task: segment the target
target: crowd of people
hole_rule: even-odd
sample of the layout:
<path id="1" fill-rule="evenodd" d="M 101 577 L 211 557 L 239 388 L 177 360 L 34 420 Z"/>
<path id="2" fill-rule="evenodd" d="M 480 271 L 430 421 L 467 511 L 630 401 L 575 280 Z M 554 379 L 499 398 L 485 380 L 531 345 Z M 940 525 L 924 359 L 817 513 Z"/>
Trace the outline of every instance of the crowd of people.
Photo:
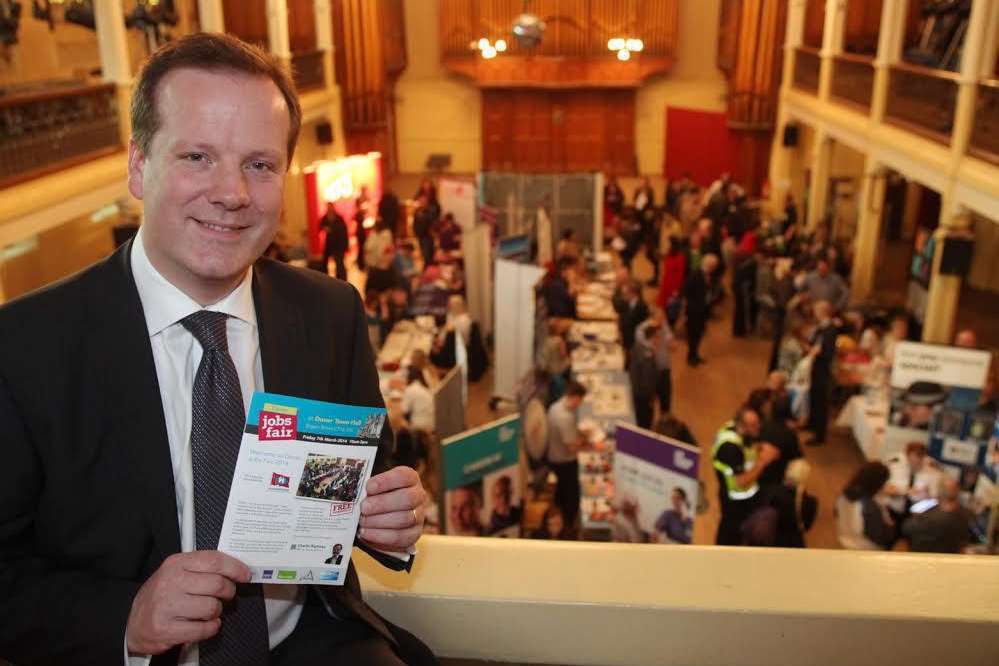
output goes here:
<path id="1" fill-rule="evenodd" d="M 707 361 L 701 349 L 708 326 L 720 326 L 719 305 L 730 298 L 732 337 L 759 336 L 771 341 L 762 386 L 733 408 L 734 418 L 720 427 L 709 452 L 718 483 L 721 518 L 716 535 L 718 544 L 805 546 L 804 534 L 815 520 L 818 501 L 804 490 L 811 470 L 801 447 L 825 444 L 834 407 L 860 386 L 837 375 L 838 361 L 846 351 L 865 356 L 870 374 L 858 382 L 887 381 L 898 342 L 919 339 L 919 323 L 909 312 L 850 304 L 850 265 L 848 249 L 829 239 L 826 226 L 806 230 L 790 195 L 781 211 L 764 216 L 740 185 L 725 174 L 705 189 L 685 177 L 668 182 L 661 201 L 647 178 L 629 197 L 612 176 L 604 188 L 605 237 L 620 260 L 612 300 L 631 386 L 636 424 L 693 442 L 691 431 L 673 412 L 672 353 L 684 340 L 686 363 L 697 372 Z M 376 351 L 399 322 L 432 313 L 440 326 L 429 354 L 415 353 L 403 377 L 402 400 L 404 416 L 397 449 L 398 458 L 424 467 L 434 428 L 432 389 L 443 371 L 455 364 L 455 335 L 477 353 L 475 380 L 488 362 L 484 343 L 465 306 L 460 225 L 440 206 L 433 181 L 426 178 L 412 198 L 410 215 L 390 190 L 376 203 L 363 190 L 355 203 L 356 268 L 366 273 L 365 304 L 371 341 Z M 536 535 L 575 539 L 579 528 L 579 482 L 576 455 L 584 440 L 578 429 L 578 411 L 587 390 L 572 376 L 568 331 L 577 314 L 577 299 L 586 281 L 586 253 L 572 229 L 564 229 L 544 251 L 548 270 L 537 292 L 548 318 L 541 330 L 532 382 L 547 411 L 547 441 L 542 462 L 557 478 L 554 496 Z M 913 550 L 925 547 L 927 528 L 948 529 L 956 523 L 947 498 L 953 494 L 943 479 L 921 484 L 925 496 L 939 500 L 933 511 L 916 516 L 909 511 L 918 498 L 912 482 L 883 482 L 876 490 L 878 512 L 874 512 L 865 489 L 882 474 L 863 468 L 845 490 L 836 507 L 838 532 L 843 547 L 890 547 L 903 538 Z M 332 205 L 320 224 L 325 233 L 322 268 L 345 278 L 351 254 L 349 226 Z M 653 269 L 649 280 L 635 278 L 635 260 L 641 253 Z M 960 332 L 957 344 L 975 346 L 974 332 Z M 679 542 L 676 520 L 664 520 Z M 952 520 L 939 520 L 947 510 Z"/>
<path id="2" fill-rule="evenodd" d="M 365 461 L 323 456 L 310 456 L 306 462 L 296 495 L 303 497 L 344 502 L 352 502 L 356 500 Z"/>

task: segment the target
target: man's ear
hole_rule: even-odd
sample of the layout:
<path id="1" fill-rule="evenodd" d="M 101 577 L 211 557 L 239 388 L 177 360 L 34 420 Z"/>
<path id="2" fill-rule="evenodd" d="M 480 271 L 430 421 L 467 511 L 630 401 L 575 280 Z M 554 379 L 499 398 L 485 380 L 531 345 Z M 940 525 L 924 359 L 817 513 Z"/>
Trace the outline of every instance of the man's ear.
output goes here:
<path id="1" fill-rule="evenodd" d="M 143 199 L 143 176 L 146 157 L 144 153 L 134 139 L 130 139 L 128 150 L 128 177 L 127 182 L 130 193 L 137 199 Z"/>

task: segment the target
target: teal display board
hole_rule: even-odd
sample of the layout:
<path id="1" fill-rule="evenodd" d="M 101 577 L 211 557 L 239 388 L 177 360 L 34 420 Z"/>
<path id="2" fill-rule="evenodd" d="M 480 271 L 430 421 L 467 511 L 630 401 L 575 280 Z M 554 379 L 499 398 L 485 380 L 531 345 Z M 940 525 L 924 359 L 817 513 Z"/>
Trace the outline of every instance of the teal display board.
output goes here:
<path id="1" fill-rule="evenodd" d="M 521 484 L 519 466 L 520 416 L 512 415 L 481 427 L 446 439 L 442 442 L 443 478 L 445 493 L 445 530 L 447 534 L 470 536 L 518 536 L 521 514 Z"/>

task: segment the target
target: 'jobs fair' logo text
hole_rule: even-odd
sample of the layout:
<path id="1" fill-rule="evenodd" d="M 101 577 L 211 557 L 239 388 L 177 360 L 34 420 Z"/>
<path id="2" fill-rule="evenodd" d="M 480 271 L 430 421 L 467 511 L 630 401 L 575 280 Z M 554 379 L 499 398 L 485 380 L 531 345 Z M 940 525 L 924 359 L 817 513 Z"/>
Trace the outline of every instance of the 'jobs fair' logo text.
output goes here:
<path id="1" fill-rule="evenodd" d="M 267 440 L 291 440 L 296 438 L 297 432 L 297 415 L 293 415 L 262 411 L 260 414 L 258 433 L 258 439 L 262 441 Z"/>

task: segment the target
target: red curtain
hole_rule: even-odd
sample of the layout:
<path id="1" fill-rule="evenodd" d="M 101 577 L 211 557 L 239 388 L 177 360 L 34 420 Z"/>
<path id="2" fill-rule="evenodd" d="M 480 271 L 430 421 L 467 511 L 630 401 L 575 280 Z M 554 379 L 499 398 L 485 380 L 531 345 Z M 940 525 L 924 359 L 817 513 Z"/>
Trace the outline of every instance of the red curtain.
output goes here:
<path id="1" fill-rule="evenodd" d="M 739 154 L 739 139 L 728 129 L 726 115 L 722 113 L 674 107 L 666 107 L 666 143 L 664 172 L 670 180 L 681 177 L 687 172 L 696 183 L 704 186 L 708 185 L 725 172 L 734 174 L 737 170 Z"/>

